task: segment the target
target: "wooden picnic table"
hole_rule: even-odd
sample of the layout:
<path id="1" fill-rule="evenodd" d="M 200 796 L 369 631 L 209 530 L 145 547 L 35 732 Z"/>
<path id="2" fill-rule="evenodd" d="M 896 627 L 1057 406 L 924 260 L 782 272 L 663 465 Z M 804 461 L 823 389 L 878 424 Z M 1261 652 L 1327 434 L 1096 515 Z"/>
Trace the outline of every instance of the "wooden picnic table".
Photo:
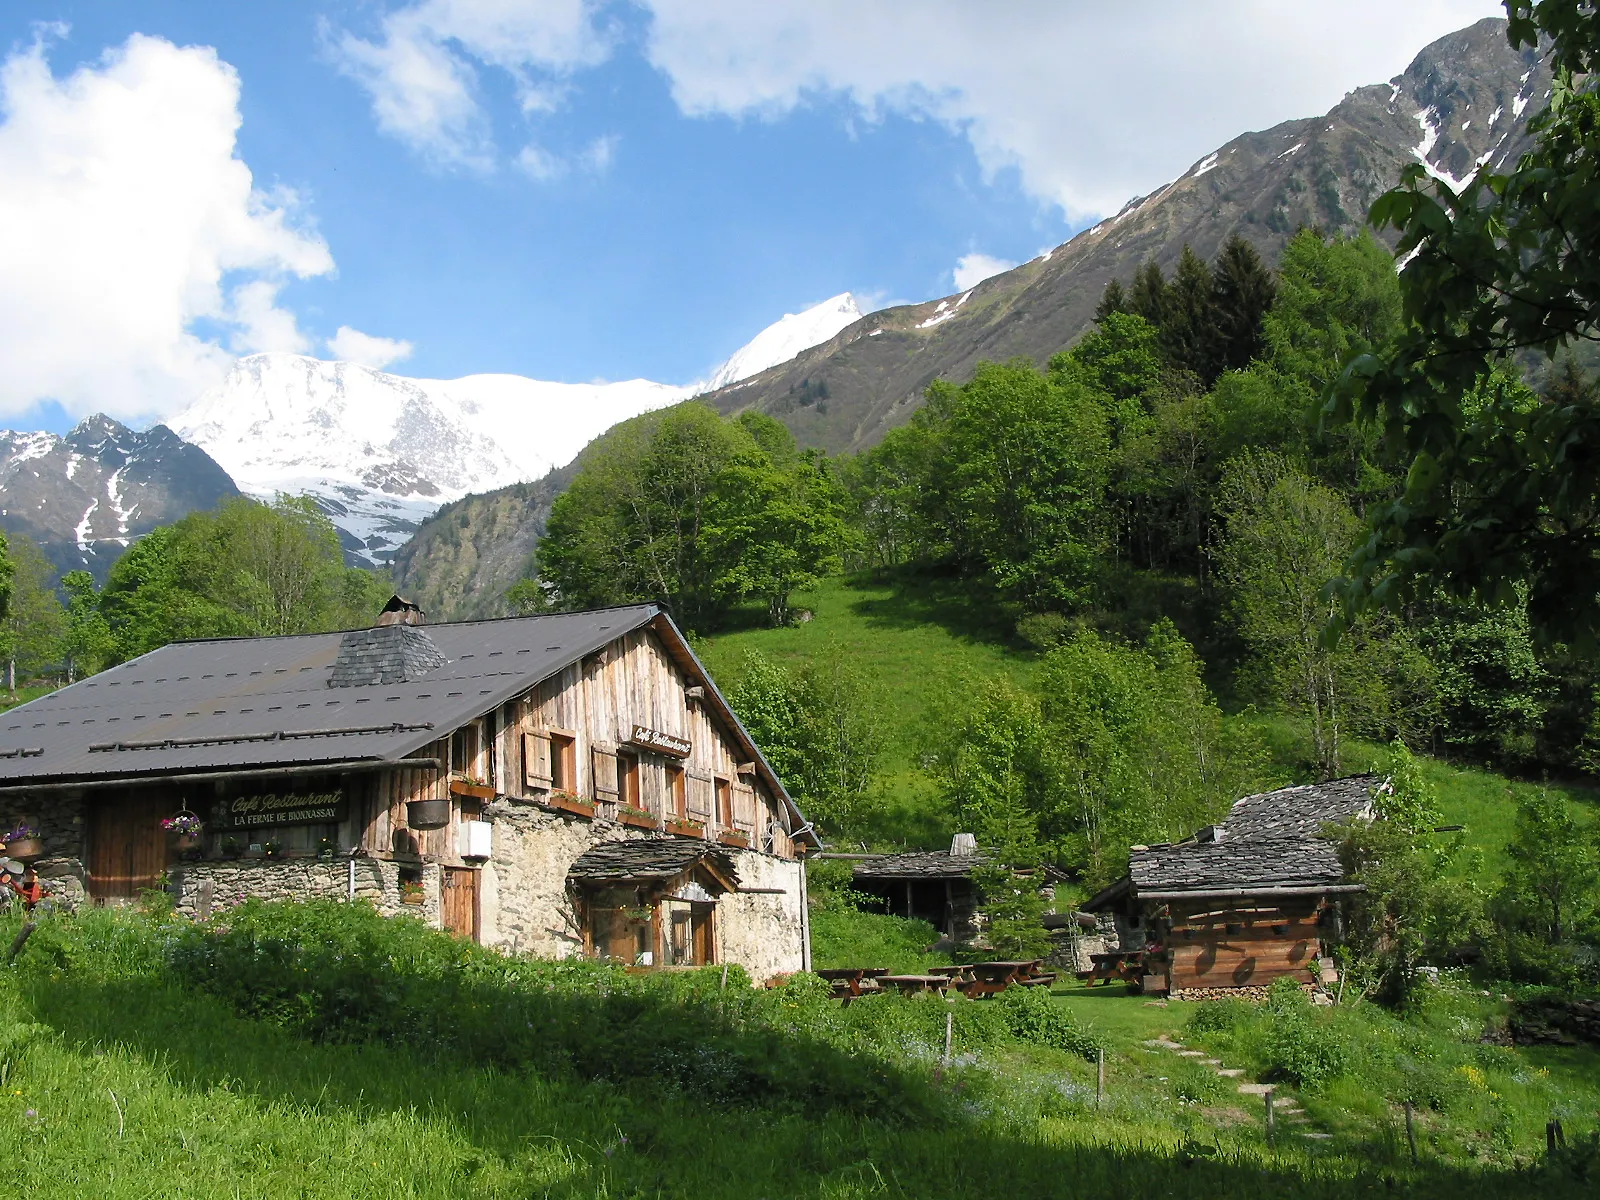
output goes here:
<path id="1" fill-rule="evenodd" d="M 814 973 L 833 984 L 834 996 L 848 1004 L 851 1000 L 880 989 L 874 986 L 875 981 L 888 974 L 888 968 L 834 968 L 818 970 Z M 864 989 L 862 984 L 869 984 Z"/>
<path id="2" fill-rule="evenodd" d="M 1130 950 L 1099 953 L 1089 955 L 1093 966 L 1089 972 L 1080 972 L 1080 978 L 1086 979 L 1089 986 L 1093 986 L 1095 982 L 1116 979 L 1129 979 L 1130 966 L 1136 967 L 1142 958 L 1144 950 Z"/>
<path id="3" fill-rule="evenodd" d="M 1036 971 L 1041 960 L 998 961 L 970 964 L 970 979 L 963 985 L 963 990 L 969 999 L 977 999 L 998 994 L 1008 987 L 1032 976 Z"/>
<path id="4" fill-rule="evenodd" d="M 921 992 L 937 992 L 942 993 L 952 985 L 952 979 L 947 975 L 933 974 L 919 975 L 915 974 L 895 975 L 887 975 L 880 976 L 878 982 L 885 987 L 893 987 L 906 994 Z"/>

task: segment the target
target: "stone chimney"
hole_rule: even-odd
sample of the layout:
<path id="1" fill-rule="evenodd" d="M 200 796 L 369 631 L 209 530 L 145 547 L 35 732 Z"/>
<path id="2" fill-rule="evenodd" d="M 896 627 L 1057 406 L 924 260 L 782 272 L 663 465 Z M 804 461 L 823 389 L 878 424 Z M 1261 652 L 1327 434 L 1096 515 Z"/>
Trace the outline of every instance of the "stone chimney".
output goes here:
<path id="1" fill-rule="evenodd" d="M 446 659 L 425 631 L 410 624 L 392 623 L 379 625 L 371 629 L 350 631 L 344 634 L 327 683 L 332 688 L 388 685 L 409 682 L 446 663 Z"/>

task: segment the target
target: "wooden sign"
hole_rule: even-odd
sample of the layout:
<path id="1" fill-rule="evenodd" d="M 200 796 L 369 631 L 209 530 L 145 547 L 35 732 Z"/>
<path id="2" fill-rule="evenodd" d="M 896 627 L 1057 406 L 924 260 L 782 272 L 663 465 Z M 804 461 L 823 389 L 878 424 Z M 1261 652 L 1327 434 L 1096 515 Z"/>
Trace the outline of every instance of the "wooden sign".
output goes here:
<path id="1" fill-rule="evenodd" d="M 688 740 L 639 725 L 633 725 L 629 744 L 639 748 L 678 758 L 688 758 L 693 744 Z"/>
<path id="2" fill-rule="evenodd" d="M 291 825 L 341 823 L 347 815 L 347 800 L 342 792 L 321 792 L 317 793 L 273 793 L 249 795 L 220 800 L 213 806 L 210 825 L 213 830 L 241 830 Z"/>

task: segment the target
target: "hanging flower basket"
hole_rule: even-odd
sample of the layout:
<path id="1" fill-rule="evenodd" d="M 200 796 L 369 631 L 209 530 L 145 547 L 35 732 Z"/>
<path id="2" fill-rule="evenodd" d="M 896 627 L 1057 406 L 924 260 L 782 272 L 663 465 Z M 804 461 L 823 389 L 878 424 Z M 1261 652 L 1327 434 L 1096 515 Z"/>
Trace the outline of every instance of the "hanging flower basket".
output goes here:
<path id="1" fill-rule="evenodd" d="M 7 857 L 24 862 L 31 861 L 43 856 L 43 842 L 38 829 L 25 823 L 19 823 L 16 827 L 0 835 L 0 842 L 4 842 L 4 852 Z"/>
<path id="2" fill-rule="evenodd" d="M 180 853 L 195 850 L 198 846 L 205 826 L 197 814 L 185 809 L 173 816 L 162 820 L 161 824 L 163 829 L 174 838 L 176 847 Z"/>

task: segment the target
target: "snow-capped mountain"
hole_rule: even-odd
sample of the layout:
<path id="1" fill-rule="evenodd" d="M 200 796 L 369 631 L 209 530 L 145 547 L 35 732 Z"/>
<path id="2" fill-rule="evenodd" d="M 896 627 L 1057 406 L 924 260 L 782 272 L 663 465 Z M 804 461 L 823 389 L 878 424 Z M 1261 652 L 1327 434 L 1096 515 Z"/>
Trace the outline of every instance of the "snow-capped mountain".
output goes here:
<path id="1" fill-rule="evenodd" d="M 100 578 L 130 541 L 158 525 L 174 521 L 196 509 L 209 508 L 238 491 L 224 470 L 200 448 L 182 441 L 163 424 L 138 433 L 102 414 L 88 417 L 64 436 L 40 432 L 0 431 L 0 522 L 11 532 L 25 534 L 37 543 L 59 572 L 86 568 Z"/>
<path id="2" fill-rule="evenodd" d="M 829 299 L 798 314 L 788 314 L 764 330 L 727 360 L 698 390 L 708 392 L 724 388 L 793 358 L 800 353 L 829 340 L 863 315 L 853 294 L 847 292 Z"/>
<path id="3" fill-rule="evenodd" d="M 513 375 L 476 375 L 453 380 L 412 379 L 345 362 L 327 362 L 292 354 L 258 354 L 239 359 L 227 377 L 169 422 L 181 436 L 206 450 L 246 493 L 267 499 L 279 492 L 313 494 L 343 533 L 347 549 L 374 562 L 384 562 L 441 503 L 538 477 L 570 461 L 590 440 L 617 422 L 753 375 L 831 337 L 860 316 L 854 297 L 847 293 L 776 322 L 730 358 L 704 383 L 676 386 L 641 380 L 588 384 L 544 382 Z"/>

